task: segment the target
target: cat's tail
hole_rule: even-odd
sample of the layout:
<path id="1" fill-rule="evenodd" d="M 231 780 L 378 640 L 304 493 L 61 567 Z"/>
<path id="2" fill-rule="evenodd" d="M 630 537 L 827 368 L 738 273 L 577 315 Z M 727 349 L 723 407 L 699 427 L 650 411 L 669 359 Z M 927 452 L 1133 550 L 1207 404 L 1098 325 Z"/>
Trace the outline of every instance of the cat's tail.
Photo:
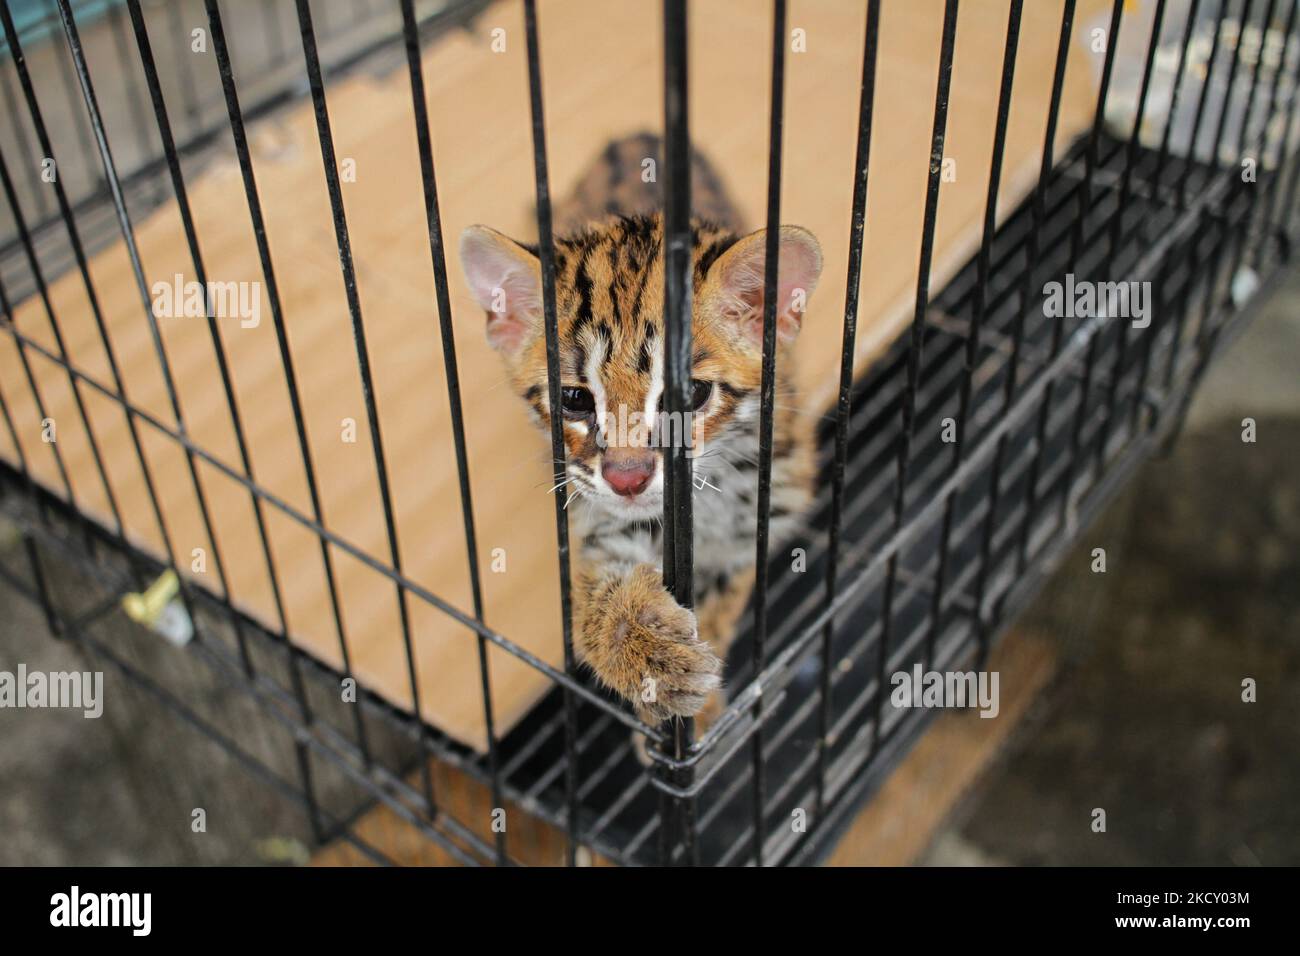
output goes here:
<path id="1" fill-rule="evenodd" d="M 560 234 L 570 233 L 612 215 L 630 216 L 654 213 L 663 209 L 663 142 L 659 134 L 640 132 L 611 141 L 582 173 L 571 195 L 555 205 L 554 214 L 555 231 Z M 698 149 L 692 149 L 692 214 L 731 231 L 744 232 L 741 218 L 713 165 Z"/>

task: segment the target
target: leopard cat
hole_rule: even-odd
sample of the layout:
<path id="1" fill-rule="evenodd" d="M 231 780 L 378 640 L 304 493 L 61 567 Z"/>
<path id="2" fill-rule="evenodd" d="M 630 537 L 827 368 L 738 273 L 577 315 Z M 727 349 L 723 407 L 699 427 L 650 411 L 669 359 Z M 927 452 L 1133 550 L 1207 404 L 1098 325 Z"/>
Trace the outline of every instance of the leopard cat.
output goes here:
<path id="1" fill-rule="evenodd" d="M 694 471 L 694 612 L 679 605 L 662 583 L 663 444 L 662 423 L 664 295 L 663 230 L 660 187 L 644 172 L 660 166 L 662 144 L 654 134 L 639 134 L 611 143 L 580 179 L 572 197 L 556 206 L 555 276 L 566 471 L 557 493 L 566 494 L 577 547 L 572 586 L 574 650 L 602 684 L 627 700 L 647 723 L 696 715 L 706 727 L 722 710 L 721 667 L 753 585 L 758 481 L 765 230 L 746 233 L 711 164 L 697 151 L 692 160 L 693 359 L 690 425 L 678 433 L 689 437 Z M 504 360 L 510 383 L 549 435 L 550 413 L 538 249 L 477 224 L 461 235 L 460 254 L 468 285 L 486 315 L 487 338 Z M 810 231 L 782 225 L 777 286 L 777 344 L 770 533 L 773 546 L 796 530 L 810 500 L 815 463 L 812 419 L 797 409 L 793 385 L 793 345 L 822 266 L 821 249 Z"/>

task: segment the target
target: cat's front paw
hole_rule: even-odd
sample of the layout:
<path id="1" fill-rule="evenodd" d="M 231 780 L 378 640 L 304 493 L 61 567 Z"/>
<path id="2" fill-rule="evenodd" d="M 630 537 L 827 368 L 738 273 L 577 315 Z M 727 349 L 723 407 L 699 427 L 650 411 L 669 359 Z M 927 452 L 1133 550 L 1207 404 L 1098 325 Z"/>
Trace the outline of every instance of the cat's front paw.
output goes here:
<path id="1" fill-rule="evenodd" d="M 694 614 L 680 606 L 665 592 L 665 601 L 656 606 L 643 608 L 636 621 L 644 634 L 644 646 L 640 651 L 644 658 L 640 691 L 634 702 L 639 716 L 648 723 L 658 723 L 673 717 L 691 717 L 700 712 L 721 682 L 722 664 L 709 645 L 699 638 Z"/>
<path id="2" fill-rule="evenodd" d="M 605 653 L 592 655 L 591 663 L 603 680 L 632 701 L 640 718 L 651 724 L 672 718 L 693 716 L 705 706 L 710 694 L 720 686 L 722 663 L 707 643 L 699 638 L 695 614 L 680 605 L 662 585 L 657 570 L 645 565 L 630 573 L 614 602 L 618 605 L 611 615 Z"/>

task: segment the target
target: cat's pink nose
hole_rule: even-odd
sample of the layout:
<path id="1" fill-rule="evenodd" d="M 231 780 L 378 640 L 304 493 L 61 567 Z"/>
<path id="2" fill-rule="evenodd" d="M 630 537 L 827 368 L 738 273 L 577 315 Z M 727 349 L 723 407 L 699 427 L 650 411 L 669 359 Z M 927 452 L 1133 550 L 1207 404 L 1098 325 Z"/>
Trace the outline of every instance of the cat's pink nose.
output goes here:
<path id="1" fill-rule="evenodd" d="M 627 497 L 634 496 L 643 492 L 653 478 L 655 467 L 655 459 L 653 454 L 640 454 L 628 456 L 607 454 L 602 463 L 602 476 L 616 494 Z"/>

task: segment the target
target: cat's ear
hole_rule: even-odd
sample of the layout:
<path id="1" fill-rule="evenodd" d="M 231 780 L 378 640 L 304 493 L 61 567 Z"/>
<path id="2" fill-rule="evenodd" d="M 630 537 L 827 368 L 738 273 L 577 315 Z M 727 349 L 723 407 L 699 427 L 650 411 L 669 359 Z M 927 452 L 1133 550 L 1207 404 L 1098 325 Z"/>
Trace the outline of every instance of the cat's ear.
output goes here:
<path id="1" fill-rule="evenodd" d="M 724 319 L 734 322 L 738 330 L 750 341 L 761 346 L 763 326 L 766 230 L 758 230 L 740 239 L 713 264 L 706 278 L 706 294 L 711 295 Z M 798 335 L 806 306 L 819 278 L 823 262 L 820 246 L 812 233 L 798 226 L 781 226 L 779 236 L 778 274 L 776 286 L 776 328 L 779 341 L 790 342 Z"/>
<path id="2" fill-rule="evenodd" d="M 460 238 L 460 255 L 463 271 L 475 299 L 487 314 L 487 338 L 492 347 L 513 358 L 541 325 L 542 305 L 540 262 L 532 252 L 500 233 L 485 226 L 475 225 L 465 229 Z"/>

